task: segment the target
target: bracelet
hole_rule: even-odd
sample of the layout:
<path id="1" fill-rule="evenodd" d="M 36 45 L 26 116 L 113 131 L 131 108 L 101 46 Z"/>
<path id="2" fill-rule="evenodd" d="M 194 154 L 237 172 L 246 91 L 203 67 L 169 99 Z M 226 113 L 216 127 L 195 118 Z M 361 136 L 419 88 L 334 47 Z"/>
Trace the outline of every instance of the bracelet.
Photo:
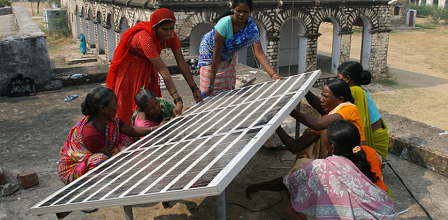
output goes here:
<path id="1" fill-rule="evenodd" d="M 181 97 L 177 97 L 179 98 L 174 99 L 174 103 L 177 104 L 179 102 L 183 102 Z"/>
<path id="2" fill-rule="evenodd" d="M 151 132 L 154 130 L 152 129 L 154 128 L 150 127 L 151 130 L 149 131 Z"/>
<path id="3" fill-rule="evenodd" d="M 269 74 L 272 79 L 272 77 L 273 75 L 277 73 L 275 71 L 273 74 Z"/>
<path id="4" fill-rule="evenodd" d="M 212 88 L 213 90 L 214 86 L 210 86 L 208 87 L 209 89 Z"/>
<path id="5" fill-rule="evenodd" d="M 193 93 L 199 90 L 196 84 L 194 86 L 190 87 L 190 89 L 192 92 Z"/>
<path id="6" fill-rule="evenodd" d="M 172 93 L 169 94 L 172 96 L 177 93 L 177 90 L 176 90 Z"/>

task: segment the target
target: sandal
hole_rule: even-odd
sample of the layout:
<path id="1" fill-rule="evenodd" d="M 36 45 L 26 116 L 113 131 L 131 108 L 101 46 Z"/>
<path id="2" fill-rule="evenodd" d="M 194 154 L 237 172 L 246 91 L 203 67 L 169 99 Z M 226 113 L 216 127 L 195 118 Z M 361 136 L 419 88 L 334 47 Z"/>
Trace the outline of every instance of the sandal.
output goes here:
<path id="1" fill-rule="evenodd" d="M 78 95 L 76 94 L 72 94 L 74 95 L 69 95 L 66 97 L 67 98 L 63 100 L 67 102 L 68 102 L 78 97 Z"/>

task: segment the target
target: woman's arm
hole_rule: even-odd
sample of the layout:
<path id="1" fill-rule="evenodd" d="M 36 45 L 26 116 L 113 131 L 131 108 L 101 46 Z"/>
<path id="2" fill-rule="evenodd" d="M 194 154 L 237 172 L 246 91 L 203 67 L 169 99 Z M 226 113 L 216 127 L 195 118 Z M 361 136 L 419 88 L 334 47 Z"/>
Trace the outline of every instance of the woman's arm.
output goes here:
<path id="1" fill-rule="evenodd" d="M 312 131 L 310 131 L 303 133 L 301 137 L 296 140 L 287 134 L 282 127 L 278 127 L 276 131 L 278 135 L 283 143 L 287 148 L 289 150 L 294 154 L 301 151 L 320 138 L 320 137 L 316 132 Z"/>
<path id="2" fill-rule="evenodd" d="M 267 72 L 271 77 L 273 79 L 282 79 L 285 77 L 282 77 L 275 72 L 275 71 L 269 63 L 263 51 L 260 41 L 259 41 L 253 45 L 255 56 L 260 63 Z"/>
<path id="3" fill-rule="evenodd" d="M 305 97 L 308 103 L 322 115 L 325 115 L 326 113 L 323 109 L 321 105 L 320 98 L 315 95 L 310 91 L 309 90 Z"/>
<path id="4" fill-rule="evenodd" d="M 160 57 L 155 57 L 157 58 L 153 58 L 149 59 L 152 63 L 158 72 L 159 72 L 163 79 L 169 93 L 170 93 L 174 100 L 178 100 L 175 104 L 174 115 L 177 116 L 181 114 L 183 107 L 183 103 L 177 90 L 172 79 L 168 69 L 163 61 Z"/>
<path id="5" fill-rule="evenodd" d="M 320 118 L 315 118 L 301 112 L 297 112 L 297 116 L 296 120 L 310 128 L 318 131 L 326 129 L 332 122 L 339 120 L 344 120 L 342 116 L 338 113 L 336 113 Z"/>
<path id="6" fill-rule="evenodd" d="M 139 137 L 144 136 L 151 132 L 151 131 L 155 129 L 154 127 L 133 127 L 125 123 L 123 123 L 125 124 L 121 127 L 120 132 L 132 137 Z"/>
<path id="7" fill-rule="evenodd" d="M 220 34 L 217 30 L 215 30 L 214 43 L 213 57 L 212 61 L 211 70 L 210 81 L 209 88 L 206 93 L 206 97 L 207 96 L 213 95 L 214 87 L 214 82 L 218 68 L 219 68 L 220 60 L 222 53 L 222 48 L 224 44 L 225 38 L 225 37 Z"/>
<path id="8" fill-rule="evenodd" d="M 202 101 L 202 96 L 192 76 L 190 66 L 187 64 L 181 51 L 181 48 L 177 50 L 173 51 L 178 67 L 182 74 L 184 78 L 187 82 L 193 94 L 193 97 L 196 103 L 200 101 Z"/>

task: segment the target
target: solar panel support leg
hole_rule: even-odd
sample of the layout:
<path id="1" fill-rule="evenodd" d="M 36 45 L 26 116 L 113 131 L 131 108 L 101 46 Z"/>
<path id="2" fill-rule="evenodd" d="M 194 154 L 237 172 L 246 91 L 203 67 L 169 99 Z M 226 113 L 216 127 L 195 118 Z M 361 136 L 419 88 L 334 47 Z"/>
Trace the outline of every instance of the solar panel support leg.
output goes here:
<path id="1" fill-rule="evenodd" d="M 133 220 L 133 217 L 132 206 L 124 206 L 123 209 L 124 207 L 125 219 L 128 220 Z"/>
<path id="2" fill-rule="evenodd" d="M 217 196 L 217 208 L 218 220 L 226 220 L 226 204 L 225 193 L 225 189 L 221 194 Z"/>
<path id="3" fill-rule="evenodd" d="M 298 121 L 296 121 L 296 126 L 295 137 L 296 141 L 300 136 L 301 135 L 300 131 L 300 127 L 301 123 Z M 299 102 L 299 103 L 296 107 L 295 109 L 300 112 L 301 112 L 301 102 Z"/>

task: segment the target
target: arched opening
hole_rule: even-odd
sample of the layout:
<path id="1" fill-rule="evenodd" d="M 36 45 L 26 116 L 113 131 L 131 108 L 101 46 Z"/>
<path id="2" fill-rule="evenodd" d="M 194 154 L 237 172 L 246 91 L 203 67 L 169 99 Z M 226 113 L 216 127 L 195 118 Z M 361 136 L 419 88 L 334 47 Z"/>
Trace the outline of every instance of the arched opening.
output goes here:
<path id="1" fill-rule="evenodd" d="M 129 26 L 127 18 L 123 17 L 122 19 L 121 17 L 120 26 L 120 30 L 119 35 L 121 40 L 121 35 L 126 32 L 129 28 Z"/>
<path id="2" fill-rule="evenodd" d="M 88 21 L 89 36 L 88 37 L 88 43 L 91 49 L 96 47 L 95 42 L 95 27 L 93 18 L 93 14 L 91 9 L 88 10 L 88 15 L 90 19 Z"/>
<path id="3" fill-rule="evenodd" d="M 318 39 L 317 65 L 317 69 L 321 69 L 323 75 L 327 75 L 332 77 L 337 75 L 337 67 L 339 66 L 340 54 L 341 43 L 340 26 L 338 22 L 333 17 L 329 17 L 324 19 L 319 26 L 319 31 L 322 35 Z"/>
<path id="4" fill-rule="evenodd" d="M 364 69 L 368 70 L 369 66 L 371 51 L 371 47 L 372 35 L 370 32 L 372 28 L 372 24 L 368 18 L 364 16 L 359 16 L 355 22 L 352 28 L 353 31 L 351 43 L 351 50 L 350 52 L 352 60 L 359 61 L 362 65 Z M 361 46 L 355 46 L 359 44 Z"/>
<path id="5" fill-rule="evenodd" d="M 189 55 L 192 56 L 199 56 L 199 47 L 203 36 L 211 30 L 213 29 L 213 25 L 212 25 L 208 23 L 201 23 L 192 29 L 190 36 L 190 45 L 189 49 L 190 51 Z"/>
<path id="6" fill-rule="evenodd" d="M 81 20 L 81 32 L 83 33 L 84 37 L 87 37 L 87 23 L 85 9 L 83 8 L 82 7 L 80 16 Z"/>
<path id="7" fill-rule="evenodd" d="M 255 57 L 254 54 L 253 47 L 248 47 L 238 52 L 238 62 L 246 65 L 251 67 L 258 68 L 259 66 L 258 62 Z M 266 52 L 267 44 L 267 32 L 265 28 L 262 24 L 257 21 L 255 21 L 256 24 L 259 32 L 260 40 L 261 45 L 264 52 Z M 260 67 L 261 69 L 261 64 Z"/>
<path id="8" fill-rule="evenodd" d="M 103 23 L 103 18 L 101 12 L 97 12 L 97 26 L 96 24 L 97 31 L 97 35 L 98 43 L 97 41 L 98 47 L 98 53 L 101 54 L 105 54 L 104 32 Z"/>
<path id="9" fill-rule="evenodd" d="M 107 18 L 106 23 L 108 27 L 107 32 L 107 38 L 108 60 L 109 62 L 112 61 L 113 56 L 116 46 L 116 41 L 115 26 L 113 16 L 112 14 L 108 14 Z"/>
<path id="10" fill-rule="evenodd" d="M 296 19 L 292 18 L 285 21 L 280 30 L 279 51 L 279 71 L 281 75 L 286 76 L 293 75 L 304 72 L 306 68 L 306 48 L 307 40 L 305 37 L 306 29 L 304 23 Z"/>

